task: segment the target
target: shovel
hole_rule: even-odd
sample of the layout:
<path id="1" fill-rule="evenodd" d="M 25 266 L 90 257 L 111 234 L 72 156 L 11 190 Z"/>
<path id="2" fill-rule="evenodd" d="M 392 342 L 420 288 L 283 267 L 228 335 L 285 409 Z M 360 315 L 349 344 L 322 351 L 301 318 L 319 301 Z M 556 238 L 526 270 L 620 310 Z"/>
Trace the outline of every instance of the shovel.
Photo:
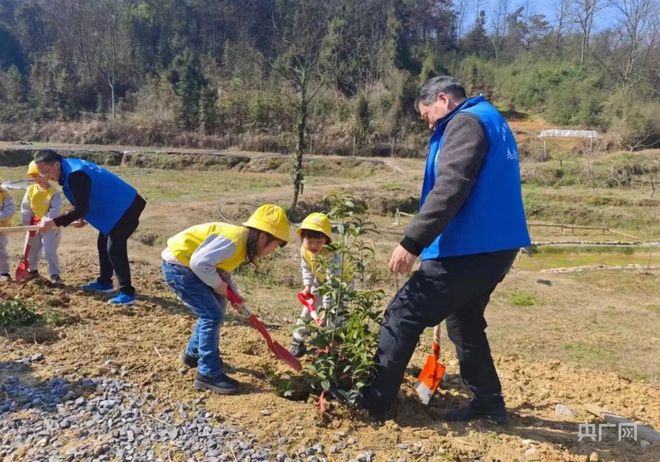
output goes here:
<path id="1" fill-rule="evenodd" d="M 250 325 L 258 331 L 264 338 L 270 351 L 277 357 L 296 371 L 302 370 L 302 365 L 289 351 L 276 341 L 274 341 L 263 323 L 253 314 L 246 308 L 241 297 L 236 294 L 229 285 L 227 288 L 227 298 L 235 309 L 240 313 L 247 317 Z"/>
<path id="2" fill-rule="evenodd" d="M 314 319 L 318 326 L 322 326 L 323 322 L 323 319 L 321 319 L 316 311 L 315 307 L 316 303 L 316 298 L 314 294 L 307 294 L 303 292 L 298 292 L 297 297 L 301 304 L 307 308 L 310 312 L 310 316 Z"/>
<path id="3" fill-rule="evenodd" d="M 19 283 L 23 281 L 27 273 L 29 268 L 28 257 L 30 250 L 38 229 L 35 218 L 33 217 L 31 226 L 24 226 L 19 228 L 28 228 L 27 232 L 26 239 L 24 246 L 24 252 L 23 257 L 19 263 L 15 273 L 15 281 Z"/>
<path id="4" fill-rule="evenodd" d="M 428 356 L 425 364 L 419 375 L 415 385 L 415 389 L 422 403 L 428 405 L 432 396 L 441 383 L 445 371 L 445 367 L 440 361 L 440 323 L 434 327 L 433 334 L 433 354 Z"/>

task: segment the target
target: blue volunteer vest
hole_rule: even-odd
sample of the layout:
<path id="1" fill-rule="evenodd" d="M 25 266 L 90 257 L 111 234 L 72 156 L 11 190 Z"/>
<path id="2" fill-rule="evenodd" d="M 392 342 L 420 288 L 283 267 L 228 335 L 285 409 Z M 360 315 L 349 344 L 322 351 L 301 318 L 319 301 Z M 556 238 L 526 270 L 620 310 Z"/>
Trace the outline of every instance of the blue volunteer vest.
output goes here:
<path id="1" fill-rule="evenodd" d="M 61 176 L 64 195 L 73 204 L 74 199 L 68 183 L 69 174 L 79 171 L 84 172 L 90 179 L 91 186 L 88 211 L 83 218 L 103 234 L 108 234 L 117 223 L 135 199 L 137 192 L 133 187 L 109 171 L 93 163 L 74 158 L 66 158 L 61 161 Z"/>
<path id="2" fill-rule="evenodd" d="M 421 260 L 431 260 L 447 257 L 494 252 L 525 247 L 531 245 L 522 198 L 517 146 L 513 134 L 505 120 L 497 110 L 481 95 L 464 101 L 460 106 L 438 122 L 430 141 L 424 180 L 420 202 L 421 207 L 434 186 L 437 175 L 437 156 L 444 142 L 444 132 L 449 121 L 459 112 L 471 113 L 479 119 L 487 135 L 489 149 L 476 181 L 468 197 L 459 211 L 443 231 L 420 255 Z"/>

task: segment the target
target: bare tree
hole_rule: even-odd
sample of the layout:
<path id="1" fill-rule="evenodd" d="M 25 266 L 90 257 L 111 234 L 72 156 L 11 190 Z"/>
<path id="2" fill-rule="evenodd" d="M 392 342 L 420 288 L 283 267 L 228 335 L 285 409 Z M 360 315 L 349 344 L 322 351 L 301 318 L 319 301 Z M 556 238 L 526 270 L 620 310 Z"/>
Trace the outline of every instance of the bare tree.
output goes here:
<path id="1" fill-rule="evenodd" d="M 54 0 L 44 3 L 58 28 L 63 39 L 63 44 L 69 57 L 79 63 L 82 73 L 82 77 L 91 82 L 101 78 L 106 82 L 110 90 L 110 107 L 114 119 L 116 111 L 116 90 L 119 79 L 120 71 L 128 67 L 126 63 L 130 54 L 130 49 L 126 35 L 123 21 L 128 11 L 130 0 Z"/>
<path id="2" fill-rule="evenodd" d="M 553 59 L 559 56 L 561 48 L 561 44 L 562 34 L 564 33 L 570 18 L 570 8 L 571 0 L 556 0 L 554 7 L 555 34 L 553 51 L 552 55 Z"/>
<path id="3" fill-rule="evenodd" d="M 653 46 L 657 40 L 658 26 L 657 18 L 658 12 L 658 4 L 657 0 L 619 0 L 613 4 L 621 16 L 621 30 L 625 35 L 628 47 L 628 51 L 624 69 L 622 73 L 624 83 L 627 84 L 631 79 L 638 65 L 643 66 L 642 60 L 646 55 L 643 49 L 643 43 L 646 39 L 647 45 Z"/>
<path id="4" fill-rule="evenodd" d="M 491 28 L 493 32 L 491 38 L 495 53 L 496 66 L 498 65 L 500 56 L 504 42 L 506 38 L 508 30 L 508 23 L 507 19 L 510 15 L 510 0 L 498 0 L 491 12 L 490 19 L 491 17 Z"/>
<path id="5" fill-rule="evenodd" d="M 579 26 L 582 37 L 581 38 L 581 44 L 580 63 L 584 64 L 589 48 L 594 18 L 597 13 L 607 6 L 606 0 L 573 0 L 573 12 L 575 21 Z"/>
<path id="6" fill-rule="evenodd" d="M 456 39 L 459 40 L 463 37 L 465 30 L 468 15 L 471 15 L 475 11 L 479 10 L 472 8 L 475 1 L 471 0 L 455 0 L 454 3 L 455 20 L 456 28 Z"/>
<path id="7" fill-rule="evenodd" d="M 296 209 L 299 196 L 304 189 L 303 157 L 307 144 L 307 128 L 311 104 L 320 89 L 325 82 L 321 71 L 320 52 L 323 39 L 327 28 L 324 21 L 327 17 L 323 9 L 323 3 L 315 0 L 301 0 L 288 5 L 275 20 L 274 28 L 279 33 L 281 49 L 277 59 L 271 61 L 261 55 L 261 62 L 284 78 L 294 89 L 296 96 L 294 103 L 297 116 L 296 125 L 296 147 L 293 160 L 293 170 L 292 177 L 293 191 L 291 210 Z"/>

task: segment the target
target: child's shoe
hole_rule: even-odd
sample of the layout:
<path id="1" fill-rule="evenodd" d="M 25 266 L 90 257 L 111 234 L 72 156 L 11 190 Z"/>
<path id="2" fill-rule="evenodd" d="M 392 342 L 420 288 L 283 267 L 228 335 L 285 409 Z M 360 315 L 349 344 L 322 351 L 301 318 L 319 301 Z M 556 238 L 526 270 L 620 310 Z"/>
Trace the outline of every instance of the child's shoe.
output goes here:
<path id="1" fill-rule="evenodd" d="M 201 390 L 210 390 L 222 394 L 233 394 L 238 390 L 239 382 L 223 373 L 219 376 L 214 378 L 205 376 L 198 374 L 197 375 L 194 382 L 194 388 Z"/>
<path id="2" fill-rule="evenodd" d="M 60 287 L 64 285 L 64 284 L 61 278 L 58 274 L 54 274 L 50 275 L 50 281 L 52 284 L 52 285 Z"/>
<path id="3" fill-rule="evenodd" d="M 39 273 L 38 270 L 29 270 L 24 276 L 23 281 L 26 282 L 34 279 L 39 277 Z"/>
<path id="4" fill-rule="evenodd" d="M 291 343 L 289 350 L 292 355 L 297 358 L 299 358 L 305 355 L 307 351 L 306 345 L 301 341 L 294 339 Z"/>

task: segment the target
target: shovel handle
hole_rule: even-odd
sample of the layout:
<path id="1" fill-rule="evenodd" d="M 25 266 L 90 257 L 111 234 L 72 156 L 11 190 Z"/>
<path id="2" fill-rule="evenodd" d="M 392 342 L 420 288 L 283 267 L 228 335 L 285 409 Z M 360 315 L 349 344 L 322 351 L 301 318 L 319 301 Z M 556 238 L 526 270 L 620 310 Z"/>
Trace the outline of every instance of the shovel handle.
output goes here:
<path id="1" fill-rule="evenodd" d="M 440 324 L 434 326 L 433 333 L 433 353 L 436 358 L 440 358 L 440 334 L 441 336 L 440 328 Z"/>
<path id="2" fill-rule="evenodd" d="M 0 227 L 0 233 L 17 233 L 30 232 L 34 232 L 39 230 L 39 226 L 37 225 L 31 225 L 27 226 L 18 226 Z"/>

